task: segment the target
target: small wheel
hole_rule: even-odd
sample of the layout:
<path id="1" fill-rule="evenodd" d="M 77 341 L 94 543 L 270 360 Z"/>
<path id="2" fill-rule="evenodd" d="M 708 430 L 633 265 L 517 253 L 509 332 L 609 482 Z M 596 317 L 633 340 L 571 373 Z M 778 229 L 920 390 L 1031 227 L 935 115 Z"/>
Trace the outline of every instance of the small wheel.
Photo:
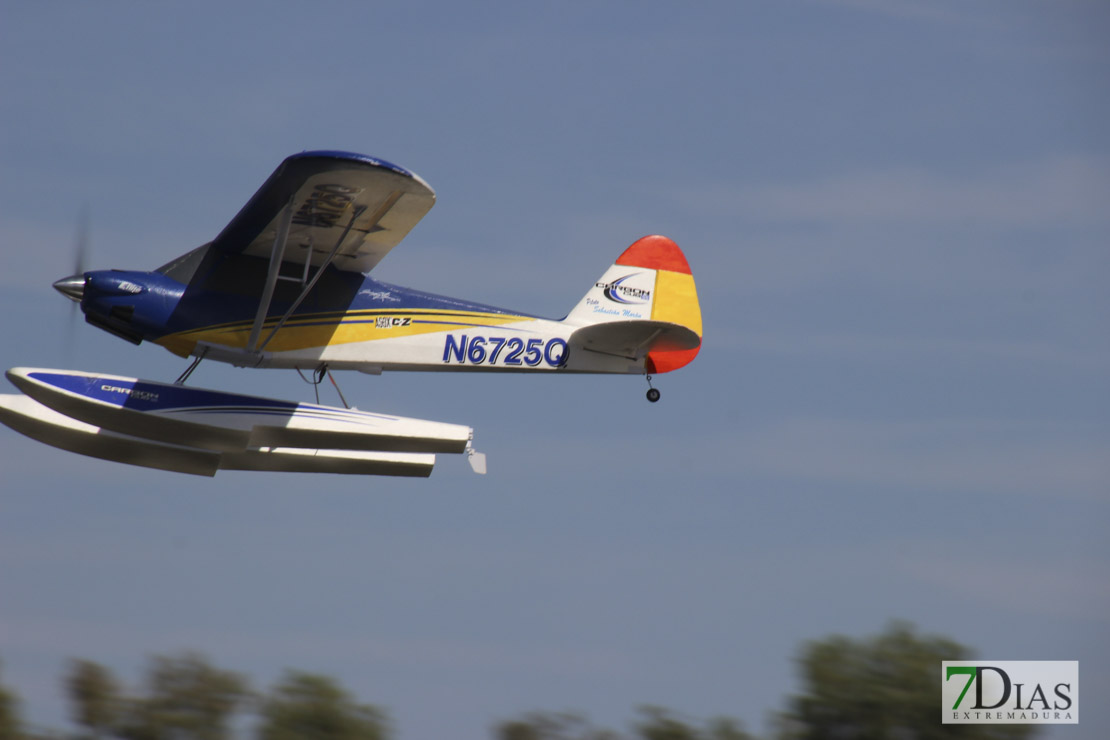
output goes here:
<path id="1" fill-rule="evenodd" d="M 653 403 L 657 402 L 660 398 L 661 394 L 659 390 L 654 388 L 650 388 L 646 393 L 646 397 L 648 401 Z"/>

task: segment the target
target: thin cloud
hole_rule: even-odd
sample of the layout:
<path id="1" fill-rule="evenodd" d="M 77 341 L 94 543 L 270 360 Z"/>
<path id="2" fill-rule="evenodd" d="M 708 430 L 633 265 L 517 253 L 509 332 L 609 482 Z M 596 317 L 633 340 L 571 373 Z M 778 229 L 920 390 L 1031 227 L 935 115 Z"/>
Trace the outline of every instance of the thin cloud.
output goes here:
<path id="1" fill-rule="evenodd" d="M 727 460 L 730 468 L 748 475 L 767 476 L 780 480 L 817 481 L 829 485 L 877 486 L 904 492 L 933 490 L 1000 495 L 1066 496 L 1091 500 L 1106 500 L 1110 466 L 1105 459 L 1106 442 L 1091 425 L 957 419 L 933 421 L 873 421 L 817 418 L 789 420 L 731 435 L 726 439 L 689 441 L 703 462 Z"/>
<path id="2" fill-rule="evenodd" d="M 1033 341 L 914 336 L 905 334 L 875 335 L 844 333 L 831 334 L 745 333 L 732 327 L 713 337 L 716 345 L 752 353 L 794 356 L 851 357 L 861 358 L 878 356 L 911 360 L 932 360 L 938 357 L 957 357 L 963 360 L 979 360 L 1020 363 L 1024 366 L 1035 365 L 1084 371 L 1110 371 L 1110 346 L 1091 346 L 1080 348 L 1040 341 Z"/>
<path id="3" fill-rule="evenodd" d="M 677 195 L 682 206 L 693 211 L 739 217 L 752 222 L 853 226 L 891 224 L 1001 228 L 1013 228 L 1105 225 L 1110 222 L 1110 167 L 1095 160 L 1077 156 L 1058 156 L 1042 160 L 1015 164 L 966 175 L 951 175 L 918 168 L 863 171 L 803 182 L 710 188 L 699 192 L 686 190 Z"/>
<path id="4" fill-rule="evenodd" d="M 935 2 L 917 2 L 913 0 L 818 0 L 821 5 L 834 6 L 866 13 L 888 16 L 911 21 L 928 21 L 965 24 L 970 22 L 970 16 L 956 11 L 956 6 L 948 6 Z"/>
<path id="5" fill-rule="evenodd" d="M 571 676 L 622 675 L 625 658 L 616 651 L 599 652 L 595 649 L 568 650 L 565 646 L 527 645 L 508 646 L 487 640 L 396 635 L 367 640 L 359 630 L 321 636 L 318 630 L 257 631 L 248 635 L 235 628 L 217 629 L 174 624 L 136 630 L 134 626 L 84 619 L 24 620 L 8 619 L 0 623 L 0 648 L 7 650 L 66 651 L 77 654 L 95 644 L 100 654 L 110 654 L 120 661 L 132 658 L 137 651 L 152 653 L 171 651 L 181 646 L 217 655 L 224 661 L 257 662 L 280 653 L 285 660 L 307 662 L 318 661 L 422 664 L 441 670 L 447 668 L 521 670 Z"/>
<path id="6" fill-rule="evenodd" d="M 985 547 L 969 548 L 946 543 L 942 552 L 935 547 L 904 545 L 895 556 L 898 568 L 911 577 L 954 594 L 964 601 L 972 600 L 1009 614 L 1017 613 L 1088 619 L 1110 614 L 1110 592 L 1105 587 L 1104 564 L 1087 559 L 1080 561 L 1066 557 L 1046 560 L 1032 555 L 1019 555 L 1008 548 L 1001 557 Z"/>
<path id="7" fill-rule="evenodd" d="M 661 446 L 647 435 L 605 440 L 604 446 L 591 439 L 546 438 L 501 451 L 507 471 L 526 470 L 546 460 L 571 460 L 584 469 L 596 470 L 598 479 L 623 473 L 612 462 L 619 459 L 645 477 L 667 479 L 695 469 L 710 480 L 716 476 L 883 488 L 897 494 L 916 495 L 923 491 L 943 491 L 982 495 L 1012 495 L 1109 501 L 1110 465 L 1106 460 L 1106 430 L 1094 424 L 958 418 L 931 420 L 865 420 L 845 418 L 796 418 L 768 424 L 684 435 L 680 442 L 668 436 L 667 455 L 654 454 Z"/>

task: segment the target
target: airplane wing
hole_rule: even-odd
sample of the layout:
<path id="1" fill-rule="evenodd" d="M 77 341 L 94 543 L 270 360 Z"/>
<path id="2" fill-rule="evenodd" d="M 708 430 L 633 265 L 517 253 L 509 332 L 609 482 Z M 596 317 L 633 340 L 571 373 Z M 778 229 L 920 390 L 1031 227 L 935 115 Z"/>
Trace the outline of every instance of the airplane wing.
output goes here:
<path id="1" fill-rule="evenodd" d="M 435 193 L 419 176 L 381 159 L 340 151 L 310 151 L 287 157 L 214 241 L 212 246 L 218 251 L 270 258 L 282 227 L 288 224 L 283 259 L 301 265 L 308 259 L 313 266 L 328 261 L 342 271 L 368 272 L 384 258 L 434 205 Z"/>

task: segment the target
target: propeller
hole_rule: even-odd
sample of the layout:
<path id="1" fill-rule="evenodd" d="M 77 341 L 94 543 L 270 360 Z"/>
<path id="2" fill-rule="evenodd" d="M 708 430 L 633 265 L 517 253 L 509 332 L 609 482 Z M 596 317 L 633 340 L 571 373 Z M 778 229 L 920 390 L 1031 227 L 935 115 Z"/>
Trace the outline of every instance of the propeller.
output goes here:
<path id="1" fill-rule="evenodd" d="M 67 333 L 67 346 L 72 346 L 75 333 L 75 324 L 78 308 L 83 297 L 86 281 L 84 274 L 87 265 L 90 224 L 89 208 L 86 203 L 79 213 L 73 253 L 73 273 L 68 277 L 59 280 L 53 283 L 53 287 L 65 296 L 74 302 L 71 308 L 69 323 Z"/>

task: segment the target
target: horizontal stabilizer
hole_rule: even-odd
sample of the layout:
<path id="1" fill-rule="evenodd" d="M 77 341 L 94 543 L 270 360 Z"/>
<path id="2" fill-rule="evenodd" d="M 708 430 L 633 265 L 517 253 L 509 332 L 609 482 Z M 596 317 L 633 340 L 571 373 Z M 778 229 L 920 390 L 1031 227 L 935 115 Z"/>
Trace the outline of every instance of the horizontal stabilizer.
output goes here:
<path id="1" fill-rule="evenodd" d="M 644 320 L 629 320 L 596 324 L 578 329 L 571 335 L 568 343 L 572 358 L 578 349 L 635 360 L 642 359 L 650 352 L 693 350 L 700 346 L 700 336 L 686 327 L 668 322 Z"/>

